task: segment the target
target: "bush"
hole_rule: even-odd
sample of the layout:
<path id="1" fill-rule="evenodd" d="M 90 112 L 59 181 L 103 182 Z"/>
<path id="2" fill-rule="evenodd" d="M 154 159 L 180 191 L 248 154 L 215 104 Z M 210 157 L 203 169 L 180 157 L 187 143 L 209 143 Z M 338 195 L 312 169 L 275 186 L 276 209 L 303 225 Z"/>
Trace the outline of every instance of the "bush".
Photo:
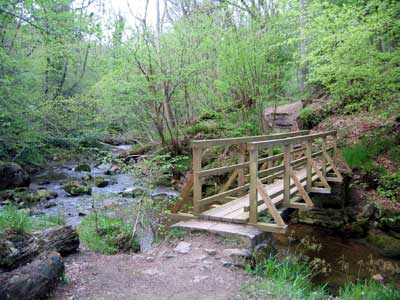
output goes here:
<path id="1" fill-rule="evenodd" d="M 322 120 L 322 116 L 319 113 L 308 107 L 302 109 L 299 115 L 299 118 L 302 124 L 302 127 L 305 129 L 310 129 L 314 127 L 319 124 Z"/>
<path id="2" fill-rule="evenodd" d="M 48 216 L 29 216 L 28 210 L 19 210 L 15 207 L 11 206 L 6 206 L 0 209 L 0 233 L 4 232 L 5 229 L 11 229 L 20 234 L 30 233 L 31 231 L 42 230 L 56 226 L 64 224 L 64 220 L 58 217 Z"/>
<path id="3" fill-rule="evenodd" d="M 122 251 L 130 251 L 137 252 L 141 249 L 136 237 L 132 237 L 133 230 L 132 225 L 124 223 L 123 219 L 109 217 L 102 213 L 98 213 L 96 214 L 92 214 L 84 218 L 78 228 L 79 237 L 83 244 L 83 245 L 96 252 L 110 255 Z"/>
<path id="4" fill-rule="evenodd" d="M 267 294 L 272 294 L 277 296 L 277 299 L 322 299 L 324 292 L 324 287 L 314 288 L 311 282 L 312 273 L 306 264 L 294 261 L 292 259 L 288 258 L 281 260 L 277 258 L 272 258 L 259 265 L 255 266 L 254 270 L 250 271 L 252 274 L 264 277 L 268 279 L 255 283 L 251 292 L 252 296 L 261 297 L 256 299 L 263 299 L 262 297 Z"/>
<path id="5" fill-rule="evenodd" d="M 382 196 L 386 197 L 391 200 L 394 201 L 400 201 L 400 171 L 395 172 L 395 173 L 387 175 L 381 177 L 379 181 L 379 185 L 377 189 L 378 193 Z"/>
<path id="6" fill-rule="evenodd" d="M 32 221 L 27 211 L 25 210 L 19 210 L 12 206 L 7 206 L 0 209 L 0 233 L 6 229 L 10 229 L 14 230 L 17 234 L 22 234 L 31 232 L 32 228 Z"/>
<path id="7" fill-rule="evenodd" d="M 391 287 L 388 287 L 380 283 L 373 281 L 368 282 L 347 285 L 339 291 L 339 296 L 341 300 L 389 300 L 400 299 L 400 294 L 399 290 Z"/>

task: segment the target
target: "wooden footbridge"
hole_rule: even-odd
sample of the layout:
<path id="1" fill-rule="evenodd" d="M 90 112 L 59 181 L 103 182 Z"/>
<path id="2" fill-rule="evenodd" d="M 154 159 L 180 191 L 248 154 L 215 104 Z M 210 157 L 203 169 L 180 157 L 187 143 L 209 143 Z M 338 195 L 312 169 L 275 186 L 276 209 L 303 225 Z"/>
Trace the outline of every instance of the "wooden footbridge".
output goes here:
<path id="1" fill-rule="evenodd" d="M 343 178 L 337 166 L 338 156 L 336 131 L 331 131 L 312 134 L 308 131 L 297 131 L 297 132 L 273 134 L 260 136 L 192 141 L 193 159 L 193 174 L 188 183 L 182 191 L 181 198 L 172 209 L 171 218 L 180 221 L 195 219 L 206 220 L 211 220 L 219 222 L 252 225 L 263 231 L 282 233 L 286 233 L 287 227 L 281 215 L 284 208 L 308 210 L 313 208 L 313 203 L 308 193 L 320 193 L 327 194 L 331 193 L 330 182 L 341 182 Z M 203 198 L 203 184 L 209 176 L 220 176 L 225 174 L 226 183 L 221 185 L 216 193 Z M 202 165 L 203 156 L 222 152 L 215 163 L 216 167 L 204 169 Z M 227 157 L 228 151 L 235 153 L 236 158 Z M 189 199 L 189 193 L 193 189 L 193 197 Z M 230 162 L 227 166 L 226 161 Z"/>

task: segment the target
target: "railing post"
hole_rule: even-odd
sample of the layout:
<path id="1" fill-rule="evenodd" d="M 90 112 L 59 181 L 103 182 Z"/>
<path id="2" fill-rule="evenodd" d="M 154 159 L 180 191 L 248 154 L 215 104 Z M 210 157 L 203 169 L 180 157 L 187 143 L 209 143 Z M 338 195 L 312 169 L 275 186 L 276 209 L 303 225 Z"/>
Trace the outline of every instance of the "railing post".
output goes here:
<path id="1" fill-rule="evenodd" d="M 269 148 L 268 149 L 268 157 L 274 156 L 273 155 L 273 148 L 271 147 Z M 271 160 L 267 162 L 267 168 L 270 169 L 273 167 L 273 161 Z M 269 183 L 267 184 L 273 183 L 273 179 L 268 179 L 267 183 Z"/>
<path id="2" fill-rule="evenodd" d="M 338 158 L 337 141 L 337 134 L 336 132 L 333 136 L 333 142 L 332 140 L 333 146 L 333 161 L 336 166 L 338 165 Z"/>
<path id="3" fill-rule="evenodd" d="M 244 163 L 246 159 L 245 157 L 245 153 L 246 149 L 245 148 L 245 144 L 241 143 L 240 145 L 239 143 L 239 163 Z M 238 186 L 243 186 L 245 183 L 244 169 L 238 169 Z M 241 191 L 240 196 L 244 194 Z"/>
<path id="4" fill-rule="evenodd" d="M 307 140 L 306 143 L 306 159 L 307 157 L 306 174 L 307 178 L 306 185 L 306 189 L 309 193 L 311 191 L 312 185 L 312 142 L 311 140 Z"/>
<path id="5" fill-rule="evenodd" d="M 284 202 L 283 200 L 284 206 L 286 203 L 286 205 L 290 203 L 290 169 L 291 157 L 290 145 L 284 145 L 284 172 L 283 176 L 284 190 Z"/>
<path id="6" fill-rule="evenodd" d="M 257 209 L 258 203 L 257 194 L 258 162 L 258 149 L 253 146 L 249 146 L 249 161 L 250 179 L 249 208 L 249 222 L 252 223 L 257 223 Z"/>
<path id="7" fill-rule="evenodd" d="M 200 203 L 202 196 L 202 186 L 201 179 L 199 173 L 201 171 L 202 153 L 202 148 L 200 147 L 193 147 L 192 153 L 193 155 L 193 162 L 192 160 L 193 166 L 193 214 L 197 216 L 198 215 L 200 214 Z"/>
<path id="8" fill-rule="evenodd" d="M 322 160 L 322 173 L 324 177 L 326 177 L 327 163 L 326 154 L 327 144 L 326 137 L 323 137 L 322 140 L 322 153 L 323 151 Z"/>

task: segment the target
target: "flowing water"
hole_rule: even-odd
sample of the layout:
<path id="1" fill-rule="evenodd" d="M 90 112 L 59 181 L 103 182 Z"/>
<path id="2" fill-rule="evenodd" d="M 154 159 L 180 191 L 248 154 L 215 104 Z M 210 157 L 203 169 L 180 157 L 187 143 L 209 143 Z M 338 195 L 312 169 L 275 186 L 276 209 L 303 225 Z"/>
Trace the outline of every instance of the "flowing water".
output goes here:
<path id="1" fill-rule="evenodd" d="M 325 261 L 330 272 L 324 275 L 320 275 L 315 278 L 315 283 L 320 284 L 326 284 L 328 289 L 332 292 L 336 291 L 347 282 L 356 282 L 357 280 L 370 279 L 373 275 L 380 274 L 385 278 L 385 281 L 391 281 L 396 283 L 400 289 L 400 264 L 399 260 L 390 259 L 379 254 L 376 250 L 372 248 L 361 239 L 354 239 L 342 238 L 339 233 L 334 231 L 309 225 L 293 224 L 289 226 L 289 235 L 283 235 L 275 234 L 274 239 L 279 250 L 283 254 L 289 253 L 302 255 L 303 251 L 303 244 L 300 240 L 305 239 L 307 245 L 309 240 L 313 244 L 320 244 L 319 251 L 306 250 L 304 254 L 312 258 L 321 259 Z"/>
<path id="2" fill-rule="evenodd" d="M 121 197 L 122 192 L 127 189 L 139 187 L 139 183 L 131 173 L 124 173 L 112 175 L 107 175 L 103 174 L 112 166 L 109 164 L 102 164 L 92 168 L 91 172 L 78 172 L 74 171 L 76 164 L 72 164 L 68 166 L 61 166 L 48 167 L 43 171 L 35 176 L 32 181 L 31 188 L 45 188 L 49 190 L 54 191 L 58 194 L 57 198 L 52 200 L 56 205 L 45 209 L 42 204 L 38 204 L 33 210 L 46 215 L 57 216 L 61 217 L 65 220 L 66 224 L 76 226 L 86 214 L 90 213 L 94 198 L 95 199 L 97 208 L 118 206 L 125 207 L 137 201 L 137 198 L 127 197 Z M 93 177 L 97 176 L 101 176 L 110 180 L 110 184 L 102 188 L 98 188 L 92 185 L 92 195 L 70 196 L 63 190 L 63 185 L 68 182 L 73 181 L 81 182 L 81 177 L 85 174 L 89 174 Z M 159 187 L 151 191 L 152 195 L 163 194 L 170 196 L 176 196 L 177 192 L 171 189 Z M 115 156 L 122 151 L 129 149 L 129 145 L 112 146 L 111 153 Z"/>

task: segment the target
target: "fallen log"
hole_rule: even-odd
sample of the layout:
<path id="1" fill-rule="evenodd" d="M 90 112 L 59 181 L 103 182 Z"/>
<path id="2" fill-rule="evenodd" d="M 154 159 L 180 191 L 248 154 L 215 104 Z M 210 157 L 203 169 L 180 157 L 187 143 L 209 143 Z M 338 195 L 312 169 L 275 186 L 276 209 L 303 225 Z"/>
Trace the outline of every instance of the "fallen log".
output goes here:
<path id="1" fill-rule="evenodd" d="M 73 252 L 76 251 L 79 246 L 79 237 L 76 231 L 70 226 L 60 226 L 52 228 L 30 235 L 23 235 L 12 232 L 8 232 L 2 236 L 0 236 L 0 271 L 10 271 L 32 261 L 40 254 L 44 252 L 50 252 L 55 251 L 64 256 Z"/>
<path id="2" fill-rule="evenodd" d="M 64 273 L 64 264 L 60 255 L 56 252 L 50 252 L 52 253 L 42 254 L 33 261 L 33 262 L 13 271 L 0 274 L 0 300 L 36 300 L 45 298 L 48 294 L 56 285 L 62 277 Z"/>

